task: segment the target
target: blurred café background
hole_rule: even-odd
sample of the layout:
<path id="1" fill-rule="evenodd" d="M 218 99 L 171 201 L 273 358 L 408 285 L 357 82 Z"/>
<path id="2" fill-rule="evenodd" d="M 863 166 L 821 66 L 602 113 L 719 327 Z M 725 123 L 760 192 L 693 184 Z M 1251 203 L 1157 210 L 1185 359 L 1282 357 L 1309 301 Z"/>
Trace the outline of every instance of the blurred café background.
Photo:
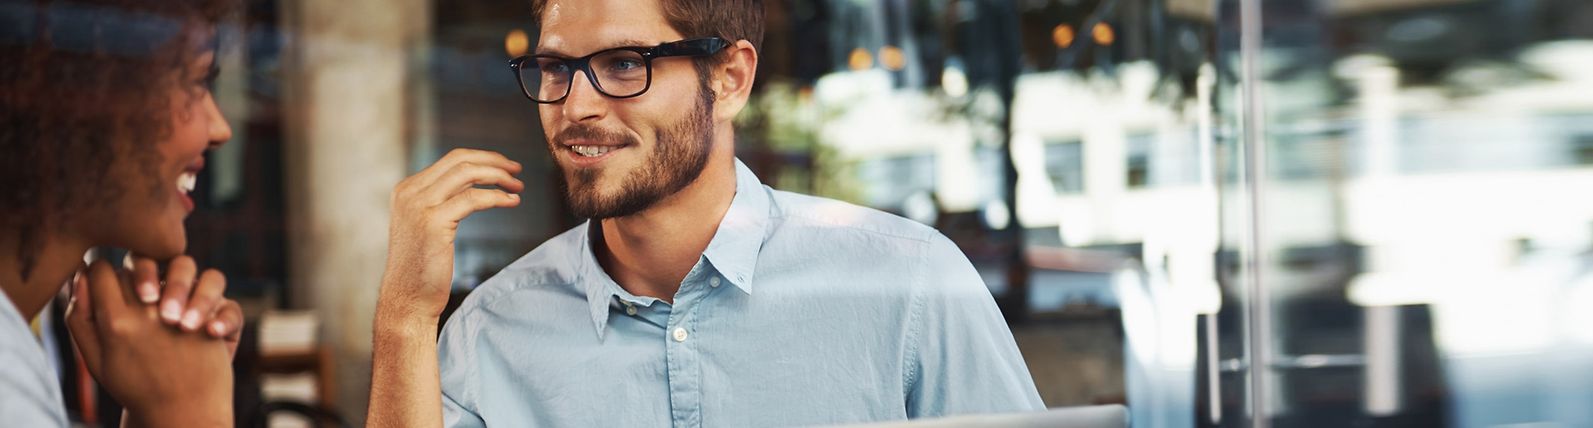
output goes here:
<path id="1" fill-rule="evenodd" d="M 932 225 L 953 239 L 977 266 L 1012 328 L 1048 407 L 1126 403 L 1136 427 L 1593 427 L 1593 197 L 1593 1 L 1568 0 L 767 0 L 768 33 L 753 102 L 737 121 L 738 155 L 771 187 L 851 201 Z M 527 164 L 525 205 L 474 216 L 462 226 L 454 285 L 459 299 L 506 264 L 577 222 L 563 208 L 534 104 L 522 97 L 505 62 L 536 46 L 527 0 L 249 0 L 240 24 L 229 31 L 217 95 L 236 137 L 210 157 L 189 225 L 192 255 L 229 275 L 230 295 L 247 305 L 251 324 L 238 370 L 242 418 L 269 418 L 279 427 L 316 420 L 361 426 L 369 380 L 371 318 L 385 255 L 389 191 L 396 182 L 459 146 L 495 150 Z M 105 422 L 109 405 L 68 388 L 75 420 Z"/>

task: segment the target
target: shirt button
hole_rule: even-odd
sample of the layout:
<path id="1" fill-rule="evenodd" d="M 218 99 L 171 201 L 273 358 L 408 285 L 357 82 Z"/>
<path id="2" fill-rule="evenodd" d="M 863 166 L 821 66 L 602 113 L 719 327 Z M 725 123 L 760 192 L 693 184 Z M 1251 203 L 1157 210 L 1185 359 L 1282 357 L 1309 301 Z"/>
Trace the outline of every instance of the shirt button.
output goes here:
<path id="1" fill-rule="evenodd" d="M 673 332 L 673 339 L 677 342 L 684 342 L 688 337 L 688 332 L 682 327 L 677 327 Z"/>
<path id="2" fill-rule="evenodd" d="M 718 277 L 714 277 L 709 280 L 709 282 L 710 286 L 716 288 L 720 286 L 721 284 L 721 279 Z"/>
<path id="3" fill-rule="evenodd" d="M 625 312 L 629 315 L 633 316 L 637 314 L 637 309 L 631 304 L 626 304 L 625 307 Z"/>

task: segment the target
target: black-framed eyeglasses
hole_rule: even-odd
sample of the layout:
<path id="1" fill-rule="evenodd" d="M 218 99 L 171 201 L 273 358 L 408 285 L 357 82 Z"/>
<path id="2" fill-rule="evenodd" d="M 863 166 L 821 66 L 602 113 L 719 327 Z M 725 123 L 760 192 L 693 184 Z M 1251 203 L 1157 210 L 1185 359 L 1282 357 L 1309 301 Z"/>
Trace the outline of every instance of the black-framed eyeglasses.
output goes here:
<path id="1" fill-rule="evenodd" d="M 579 58 L 569 58 L 552 55 L 531 55 L 518 57 L 509 62 L 524 95 L 538 103 L 556 103 L 562 101 L 568 96 L 576 71 L 583 72 L 597 91 L 611 98 L 630 98 L 642 95 L 650 88 L 652 76 L 652 61 L 660 58 L 686 56 L 696 57 L 716 54 L 730 45 L 727 40 L 716 37 L 683 40 L 662 44 L 652 47 L 621 47 L 604 50 Z"/>

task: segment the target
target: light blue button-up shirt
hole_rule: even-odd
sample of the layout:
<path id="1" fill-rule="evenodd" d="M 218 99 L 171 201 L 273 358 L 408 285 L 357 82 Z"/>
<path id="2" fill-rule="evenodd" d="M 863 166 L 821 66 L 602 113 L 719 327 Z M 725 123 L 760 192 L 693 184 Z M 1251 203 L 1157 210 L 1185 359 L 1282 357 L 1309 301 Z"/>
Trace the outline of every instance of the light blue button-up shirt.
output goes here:
<path id="1" fill-rule="evenodd" d="M 683 281 L 672 303 L 628 293 L 606 274 L 591 251 L 594 223 L 589 222 L 549 240 L 484 283 L 465 300 L 444 327 L 439 348 L 445 419 L 448 426 L 694 426 L 739 427 L 827 424 L 1043 409 L 1033 382 L 994 300 L 968 260 L 951 241 L 929 227 L 871 209 L 767 188 L 738 160 L 736 194 L 711 243 Z"/>

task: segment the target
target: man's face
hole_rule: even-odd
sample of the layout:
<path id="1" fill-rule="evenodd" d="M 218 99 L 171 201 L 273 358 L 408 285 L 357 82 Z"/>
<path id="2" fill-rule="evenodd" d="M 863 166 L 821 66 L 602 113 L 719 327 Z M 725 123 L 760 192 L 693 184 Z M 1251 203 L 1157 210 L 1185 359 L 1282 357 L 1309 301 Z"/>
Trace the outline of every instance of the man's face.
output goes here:
<path id="1" fill-rule="evenodd" d="M 567 202 L 578 217 L 599 219 L 631 215 L 644 210 L 695 181 L 706 165 L 713 133 L 712 96 L 705 79 L 700 79 L 689 57 L 673 57 L 652 61 L 652 85 L 641 97 L 613 99 L 598 92 L 583 73 L 574 75 L 568 97 L 559 103 L 543 104 L 538 108 L 550 151 L 564 179 Z M 652 46 L 684 38 L 667 24 L 657 0 L 554 0 L 545 5 L 538 53 L 577 58 L 605 49 L 624 46 Z"/>

